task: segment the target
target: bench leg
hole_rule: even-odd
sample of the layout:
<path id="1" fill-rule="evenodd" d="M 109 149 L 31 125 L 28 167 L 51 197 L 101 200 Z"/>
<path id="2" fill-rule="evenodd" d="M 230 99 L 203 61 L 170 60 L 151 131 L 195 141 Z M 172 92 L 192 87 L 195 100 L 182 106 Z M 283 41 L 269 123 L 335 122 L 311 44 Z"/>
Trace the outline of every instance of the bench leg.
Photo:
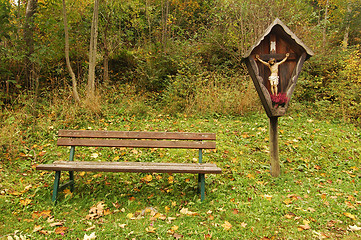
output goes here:
<path id="1" fill-rule="evenodd" d="M 56 203 L 57 195 L 58 195 L 59 185 L 61 173 L 61 171 L 56 171 L 55 174 L 54 186 L 53 191 L 52 200 L 55 204 Z"/>
<path id="2" fill-rule="evenodd" d="M 203 173 L 199 173 L 198 176 L 198 185 L 200 192 L 201 196 L 201 200 L 202 202 L 205 198 L 205 174 Z M 203 153 L 202 155 L 202 149 L 199 149 L 199 161 L 197 162 L 202 163 L 202 157 Z"/>
<path id="3" fill-rule="evenodd" d="M 198 184 L 201 196 L 201 200 L 202 202 L 205 198 L 205 174 L 200 173 L 198 176 Z"/>
<path id="4" fill-rule="evenodd" d="M 74 192 L 74 172 L 73 171 L 69 171 L 69 175 L 70 189 L 71 192 Z"/>

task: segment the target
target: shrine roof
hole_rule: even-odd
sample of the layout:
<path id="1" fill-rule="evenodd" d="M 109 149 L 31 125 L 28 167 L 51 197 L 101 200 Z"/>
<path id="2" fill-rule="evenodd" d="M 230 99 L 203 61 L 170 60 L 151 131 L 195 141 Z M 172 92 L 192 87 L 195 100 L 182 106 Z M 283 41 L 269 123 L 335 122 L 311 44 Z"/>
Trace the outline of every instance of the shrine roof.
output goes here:
<path id="1" fill-rule="evenodd" d="M 276 18 L 272 24 L 266 29 L 264 33 L 258 40 L 248 51 L 243 57 L 248 58 L 256 47 L 260 45 L 260 44 L 265 38 L 267 36 L 271 33 L 272 30 L 278 26 L 283 30 L 283 37 L 289 39 L 287 40 L 292 41 L 300 47 L 305 51 L 307 55 L 306 59 L 307 59 L 314 55 L 314 52 L 309 48 L 284 24 L 280 19 Z"/>

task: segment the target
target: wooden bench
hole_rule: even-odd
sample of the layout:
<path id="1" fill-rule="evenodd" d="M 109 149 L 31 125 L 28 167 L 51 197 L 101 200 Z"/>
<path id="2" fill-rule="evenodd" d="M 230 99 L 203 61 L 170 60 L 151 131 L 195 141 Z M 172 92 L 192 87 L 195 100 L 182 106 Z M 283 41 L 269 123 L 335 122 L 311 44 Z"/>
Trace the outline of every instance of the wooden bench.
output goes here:
<path id="1" fill-rule="evenodd" d="M 56 161 L 51 164 L 41 164 L 36 167 L 37 170 L 48 170 L 55 171 L 55 177 L 52 201 L 56 203 L 58 192 L 69 186 L 72 192 L 74 189 L 74 171 L 114 172 L 129 172 L 152 173 L 187 173 L 198 174 L 198 185 L 201 195 L 201 202 L 205 197 L 205 174 L 219 174 L 223 171 L 214 164 L 208 163 L 202 163 L 202 149 L 216 149 L 216 133 L 194 133 L 172 132 L 140 132 L 118 131 L 101 131 L 79 130 L 59 130 L 57 146 L 71 146 L 70 152 L 69 161 Z M 74 161 L 75 147 L 79 146 L 96 147 L 156 148 L 199 149 L 198 163 L 172 163 L 150 162 L 110 162 L 88 161 Z M 60 181 L 61 171 L 69 171 L 69 181 L 60 186 Z"/>

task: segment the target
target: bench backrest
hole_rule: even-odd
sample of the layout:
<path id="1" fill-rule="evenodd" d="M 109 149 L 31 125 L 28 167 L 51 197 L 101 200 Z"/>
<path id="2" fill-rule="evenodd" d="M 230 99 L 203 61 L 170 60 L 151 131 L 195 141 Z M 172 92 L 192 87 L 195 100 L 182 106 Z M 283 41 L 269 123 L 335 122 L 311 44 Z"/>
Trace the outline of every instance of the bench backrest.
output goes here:
<path id="1" fill-rule="evenodd" d="M 104 131 L 82 130 L 59 130 L 58 136 L 59 136 L 57 144 L 60 146 L 78 146 L 101 147 L 122 147 L 145 148 L 174 148 L 197 149 L 216 149 L 216 133 L 198 133 L 176 132 L 144 132 L 122 131 Z"/>

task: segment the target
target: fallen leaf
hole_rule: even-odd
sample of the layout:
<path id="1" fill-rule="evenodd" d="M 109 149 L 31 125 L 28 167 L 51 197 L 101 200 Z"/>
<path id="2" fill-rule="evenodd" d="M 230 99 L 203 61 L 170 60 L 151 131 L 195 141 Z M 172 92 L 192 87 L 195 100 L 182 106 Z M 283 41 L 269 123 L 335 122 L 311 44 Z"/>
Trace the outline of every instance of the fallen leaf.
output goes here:
<path id="1" fill-rule="evenodd" d="M 307 224 L 303 225 L 300 225 L 298 228 L 299 232 L 300 231 L 311 229 L 311 227 Z"/>
<path id="2" fill-rule="evenodd" d="M 266 194 L 261 196 L 267 199 L 267 200 L 271 201 L 273 196 L 272 195 L 268 195 Z"/>
<path id="3" fill-rule="evenodd" d="M 39 212 L 40 211 L 36 211 L 32 213 L 32 218 L 35 219 L 40 217 L 47 218 L 51 216 L 51 210 L 46 210 Z"/>
<path id="4" fill-rule="evenodd" d="M 147 175 L 141 179 L 146 182 L 151 182 L 153 178 L 152 175 L 148 174 L 150 175 Z"/>
<path id="5" fill-rule="evenodd" d="M 25 206 L 26 206 L 30 204 L 32 200 L 27 198 L 25 199 L 20 199 L 20 203 Z"/>
<path id="6" fill-rule="evenodd" d="M 64 235 L 65 233 L 68 229 L 67 227 L 59 227 L 55 229 L 55 233 L 57 234 Z"/>
<path id="7" fill-rule="evenodd" d="M 176 240 L 177 239 L 183 238 L 183 235 L 176 233 L 174 233 L 173 236 Z"/>
<path id="8" fill-rule="evenodd" d="M 350 224 L 349 229 L 349 230 L 354 231 L 360 231 L 361 229 L 361 227 L 359 227 L 356 225 L 351 226 Z"/>
<path id="9" fill-rule="evenodd" d="M 149 233 L 155 233 L 156 228 L 155 228 L 151 226 L 150 226 L 146 228 L 146 231 Z"/>
<path id="10" fill-rule="evenodd" d="M 192 216 L 198 215 L 198 213 L 194 212 L 188 210 L 188 208 L 182 208 L 180 211 L 180 213 L 187 215 Z"/>
<path id="11" fill-rule="evenodd" d="M 284 204 L 288 205 L 292 203 L 292 200 L 288 198 L 284 200 L 283 203 L 286 203 Z"/>
<path id="12" fill-rule="evenodd" d="M 41 230 L 42 230 L 43 227 L 39 225 L 35 225 L 33 231 L 33 232 L 37 232 Z"/>
<path id="13" fill-rule="evenodd" d="M 250 179 L 255 179 L 254 175 L 252 174 L 247 174 L 247 177 Z"/>
<path id="14" fill-rule="evenodd" d="M 310 207 L 306 209 L 311 212 L 314 212 L 317 211 L 313 208 Z"/>
<path id="15" fill-rule="evenodd" d="M 171 184 L 174 182 L 174 177 L 173 176 L 169 176 L 168 179 L 168 183 Z"/>
<path id="16" fill-rule="evenodd" d="M 124 229 L 127 225 L 128 224 L 119 224 L 119 227 Z"/>
<path id="17" fill-rule="evenodd" d="M 89 235 L 85 234 L 83 240 L 89 240 L 96 239 L 96 237 L 95 232 L 93 232 L 88 236 Z"/>
<path id="18" fill-rule="evenodd" d="M 239 225 L 241 225 L 241 227 L 245 228 L 247 225 L 247 223 L 243 222 Z"/>
<path id="19" fill-rule="evenodd" d="M 231 229 L 232 228 L 232 224 L 227 221 L 225 221 L 224 224 L 220 225 L 225 229 L 223 230 L 227 230 L 227 231 Z"/>
<path id="20" fill-rule="evenodd" d="M 353 214 L 346 212 L 344 214 L 345 216 L 350 218 L 354 220 L 356 220 L 356 218 Z"/>
<path id="21" fill-rule="evenodd" d="M 46 153 L 46 151 L 42 151 L 37 155 L 40 156 L 44 156 Z"/>
<path id="22" fill-rule="evenodd" d="M 89 156 L 92 158 L 98 158 L 99 154 L 97 153 L 93 153 Z"/>
<path id="23" fill-rule="evenodd" d="M 102 217 L 104 214 L 104 210 L 105 206 L 104 202 L 101 201 L 99 202 L 95 205 L 90 208 L 89 213 L 86 217 L 86 219 L 91 220 L 89 219 L 94 219 Z"/>
<path id="24" fill-rule="evenodd" d="M 63 224 L 62 222 L 55 222 L 48 225 L 51 227 L 60 226 L 64 225 Z"/>
<path id="25" fill-rule="evenodd" d="M 95 226 L 92 226 L 88 228 L 83 231 L 90 231 L 96 228 Z"/>

